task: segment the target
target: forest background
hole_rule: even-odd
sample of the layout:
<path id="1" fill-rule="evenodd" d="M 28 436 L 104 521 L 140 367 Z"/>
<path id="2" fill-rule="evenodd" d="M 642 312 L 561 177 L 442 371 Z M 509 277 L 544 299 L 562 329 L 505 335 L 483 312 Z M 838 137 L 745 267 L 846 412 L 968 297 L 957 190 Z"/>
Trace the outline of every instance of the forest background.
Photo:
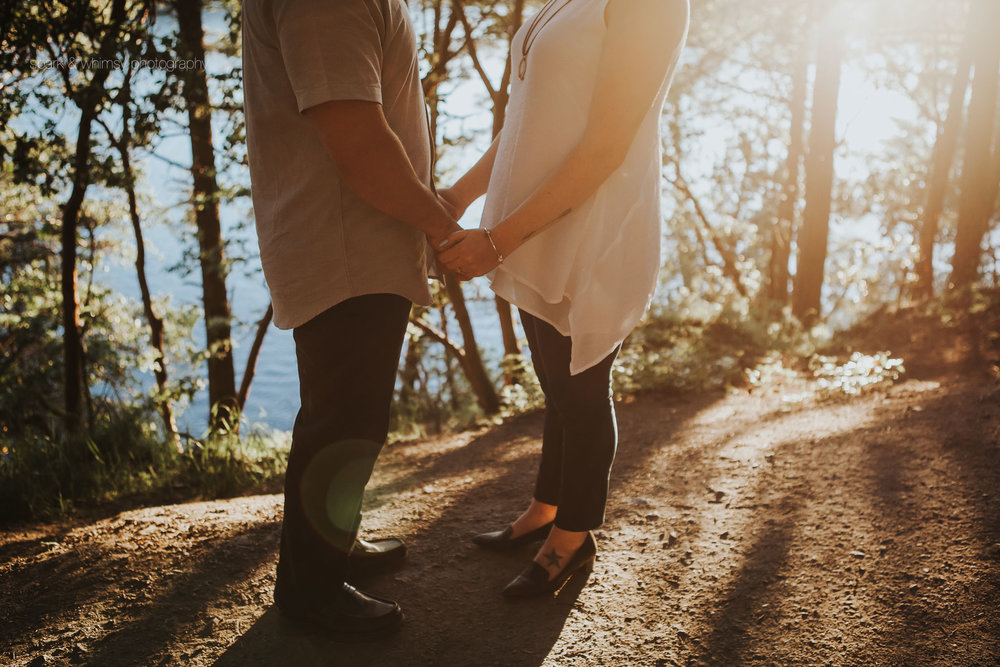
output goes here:
<path id="1" fill-rule="evenodd" d="M 247 409 L 265 342 L 275 335 L 267 302 L 235 308 L 246 284 L 263 285 L 253 234 L 242 110 L 238 2 L 101 0 L 92 2 L 6 2 L 0 12 L 0 182 L 0 520 L 46 516 L 97 503 L 143 503 L 155 498 L 215 497 L 275 487 L 283 469 L 290 425 L 263 424 Z M 694 0 L 688 46 L 663 115 L 664 212 L 661 284 L 649 316 L 628 342 L 616 370 L 617 392 L 695 392 L 756 387 L 786 372 L 811 372 L 837 393 L 857 393 L 890 382 L 904 370 L 891 350 L 853 350 L 850 332 L 903 309 L 943 322 L 998 306 L 1000 236 L 997 231 L 1000 172 L 1000 40 L 1000 4 L 993 0 L 768 0 L 753 4 L 724 0 Z M 536 409 L 541 398 L 510 308 L 478 281 L 437 285 L 433 307 L 414 309 L 400 370 L 392 437 L 415 437 Z M 410 0 L 419 42 L 423 83 L 439 148 L 438 180 L 449 183 L 502 128 L 510 81 L 509 39 L 542 4 L 525 0 Z"/>

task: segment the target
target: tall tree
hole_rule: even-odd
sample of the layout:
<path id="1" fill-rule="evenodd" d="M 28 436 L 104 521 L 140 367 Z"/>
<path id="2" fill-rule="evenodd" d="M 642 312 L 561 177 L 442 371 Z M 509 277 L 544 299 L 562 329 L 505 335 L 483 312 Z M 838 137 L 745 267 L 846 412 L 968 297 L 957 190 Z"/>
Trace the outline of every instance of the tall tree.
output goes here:
<path id="1" fill-rule="evenodd" d="M 812 0 L 808 6 L 804 29 L 799 36 L 799 43 L 793 65 L 791 94 L 788 102 L 790 117 L 788 150 L 785 161 L 781 198 L 771 238 L 771 253 L 768 266 L 768 296 L 775 302 L 782 305 L 787 304 L 790 277 L 789 266 L 791 243 L 795 229 L 797 203 L 799 199 L 800 168 L 804 152 L 804 137 L 808 90 L 812 18 L 816 13 L 816 0 Z"/>
<path id="2" fill-rule="evenodd" d="M 845 37 L 837 8 L 830 9 L 827 17 L 828 25 L 820 25 L 821 37 L 819 41 L 809 137 L 809 148 L 805 163 L 806 180 L 805 207 L 802 226 L 798 238 L 799 250 L 793 297 L 793 313 L 801 320 L 808 323 L 817 320 L 821 313 L 821 298 L 827 250 L 834 170 L 834 154 L 836 146 L 836 120 Z"/>
<path id="3" fill-rule="evenodd" d="M 183 80 L 181 92 L 187 112 L 191 151 L 192 194 L 202 280 L 202 292 L 208 359 L 208 387 L 212 428 L 217 428 L 230 419 L 230 412 L 238 406 L 231 338 L 231 312 L 226 287 L 226 268 L 219 212 L 219 186 L 217 181 L 212 126 L 212 113 L 205 63 L 204 31 L 202 23 L 203 0 L 173 0 L 178 26 L 178 55 L 188 61 L 188 67 L 182 71 Z"/>
<path id="4" fill-rule="evenodd" d="M 80 84 L 73 83 L 67 68 L 63 69 L 66 94 L 79 108 L 80 116 L 77 125 L 76 146 L 72 164 L 72 187 L 68 198 L 62 209 L 61 248 L 62 317 L 64 346 L 64 399 L 65 425 L 68 431 L 75 432 L 80 428 L 83 406 L 84 368 L 84 348 L 80 330 L 79 307 L 77 292 L 77 250 L 79 221 L 86 192 L 91 182 L 90 175 L 93 125 L 107 94 L 105 85 L 111 72 L 111 67 L 99 66 L 94 68 L 90 79 Z M 71 31 L 83 31 L 86 24 L 99 26 L 97 48 L 85 56 L 94 58 L 98 61 L 111 61 L 116 51 L 126 19 L 126 0 L 114 0 L 106 19 L 89 5 L 74 4 L 66 14 L 67 25 Z"/>
<path id="5" fill-rule="evenodd" d="M 959 139 L 972 62 L 970 49 L 963 47 L 954 79 L 944 122 L 939 129 L 932 155 L 924 208 L 919 233 L 919 255 L 917 265 L 917 294 L 923 298 L 933 297 L 934 286 L 933 255 L 954 157 Z"/>
<path id="6" fill-rule="evenodd" d="M 150 344 L 155 354 L 153 371 L 157 387 L 156 404 L 160 412 L 168 438 L 180 449 L 177 427 L 168 392 L 168 365 L 164 347 L 164 321 L 157 313 L 153 303 L 146 267 L 146 249 L 136 190 L 136 177 L 130 154 L 134 146 L 133 115 L 132 68 L 126 67 L 121 88 L 116 99 L 121 111 L 121 131 L 117 137 L 110 127 L 102 121 L 110 143 L 118 152 L 121 162 L 122 184 L 127 196 L 129 216 L 132 226 L 136 249 L 135 265 L 143 311 L 150 330 Z"/>
<path id="7" fill-rule="evenodd" d="M 438 88 L 448 75 L 447 66 L 468 42 L 456 49 L 452 47 L 453 35 L 462 14 L 462 0 L 451 0 L 446 9 L 443 0 L 431 0 L 428 8 L 432 24 L 432 31 L 427 37 L 430 43 L 426 53 L 431 67 L 422 80 L 424 92 L 428 99 L 430 110 L 430 129 L 437 145 L 438 121 L 440 110 Z M 456 353 L 457 348 L 444 339 L 439 339 L 450 355 L 458 359 L 479 405 L 486 414 L 493 414 L 499 411 L 499 399 L 481 357 L 461 284 L 450 275 L 445 279 L 445 287 L 463 338 L 463 349 L 460 354 Z M 414 313 L 413 322 L 421 326 L 419 319 Z"/>
<path id="8" fill-rule="evenodd" d="M 470 317 L 467 310 L 460 282 L 450 275 L 446 279 L 446 288 L 456 315 L 463 336 L 464 346 L 464 352 L 459 357 L 463 370 L 481 408 L 486 415 L 496 414 L 500 408 L 499 398 L 495 388 L 487 373 L 477 346 Z"/>
<path id="9" fill-rule="evenodd" d="M 987 231 L 990 219 L 993 213 L 997 189 L 993 153 L 993 140 L 997 109 L 998 75 L 1000 68 L 1000 42 L 996 35 L 996 28 L 1000 23 L 1000 3 L 995 0 L 979 0 L 975 6 L 976 16 L 974 23 L 974 77 L 965 136 L 965 156 L 961 177 L 961 196 L 950 287 L 961 288 L 969 285 L 977 279 L 982 256 L 982 241 Z"/>

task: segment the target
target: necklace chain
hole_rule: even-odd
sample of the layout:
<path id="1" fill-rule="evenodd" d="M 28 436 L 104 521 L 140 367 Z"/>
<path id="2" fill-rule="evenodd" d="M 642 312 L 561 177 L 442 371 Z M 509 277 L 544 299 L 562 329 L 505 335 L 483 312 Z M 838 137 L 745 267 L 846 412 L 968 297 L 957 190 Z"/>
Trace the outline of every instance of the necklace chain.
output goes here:
<path id="1" fill-rule="evenodd" d="M 530 51 L 539 34 L 551 20 L 569 4 L 573 0 L 566 0 L 560 7 L 550 14 L 549 10 L 553 7 L 556 0 L 549 0 L 543 8 L 537 13 L 528 27 L 521 50 L 521 58 L 518 73 L 519 79 L 523 80 L 525 76 L 527 68 L 527 58 Z M 543 17 L 546 19 L 539 25 Z"/>

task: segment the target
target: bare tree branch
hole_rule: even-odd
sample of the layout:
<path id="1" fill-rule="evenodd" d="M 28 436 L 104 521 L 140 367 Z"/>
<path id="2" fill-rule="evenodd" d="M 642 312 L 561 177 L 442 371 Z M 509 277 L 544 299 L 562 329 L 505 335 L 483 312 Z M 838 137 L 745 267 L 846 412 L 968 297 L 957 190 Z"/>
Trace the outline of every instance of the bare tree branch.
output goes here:
<path id="1" fill-rule="evenodd" d="M 685 196 L 692 205 L 698 219 L 702 222 L 715 249 L 723 260 L 723 271 L 733 282 L 738 292 L 743 296 L 748 296 L 747 292 L 736 264 L 737 259 L 735 254 L 722 243 L 710 222 L 698 198 L 694 195 L 682 174 L 678 163 L 674 163 L 676 177 L 672 182 Z"/>
<path id="2" fill-rule="evenodd" d="M 476 49 L 475 40 L 472 35 L 472 29 L 467 18 L 462 0 L 455 0 L 454 7 L 463 26 L 466 38 L 465 43 L 465 48 L 471 59 L 475 70 L 479 75 L 485 88 L 493 101 L 496 105 L 499 92 L 505 88 L 495 89 L 493 85 L 485 71 L 480 60 Z M 506 70 L 505 73 L 509 79 L 509 74 Z M 509 71 L 509 63 L 507 68 Z"/>
<path id="3" fill-rule="evenodd" d="M 273 304 L 269 303 L 268 307 L 265 313 L 258 322 L 255 335 L 246 364 L 238 395 L 238 406 L 240 411 L 243 411 L 248 397 L 251 384 L 255 374 L 256 365 L 265 335 L 273 317 Z"/>
<path id="4" fill-rule="evenodd" d="M 455 343 L 443 332 L 434 327 L 433 325 L 418 317 L 411 317 L 410 321 L 416 326 L 445 347 L 446 351 L 461 362 L 465 359 L 465 351 Z"/>

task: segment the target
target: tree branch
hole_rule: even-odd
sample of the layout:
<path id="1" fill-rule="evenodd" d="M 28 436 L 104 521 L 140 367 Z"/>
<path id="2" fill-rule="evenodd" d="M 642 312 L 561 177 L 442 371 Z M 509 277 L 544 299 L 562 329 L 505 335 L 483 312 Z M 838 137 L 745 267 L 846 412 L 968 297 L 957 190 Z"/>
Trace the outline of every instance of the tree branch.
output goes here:
<path id="1" fill-rule="evenodd" d="M 702 222 L 711 240 L 714 247 L 723 260 L 723 271 L 733 282 L 738 292 L 744 297 L 748 295 L 747 290 L 742 281 L 741 276 L 737 267 L 735 254 L 723 245 L 711 225 L 700 202 L 690 189 L 689 185 L 683 177 L 678 163 L 674 163 L 676 178 L 672 182 L 685 196 L 691 203 L 698 219 Z"/>
<path id="2" fill-rule="evenodd" d="M 439 330 L 429 323 L 418 317 L 414 316 L 409 320 L 416 326 L 445 347 L 446 351 L 460 361 L 464 360 L 465 356 L 464 350 L 450 339 L 447 334 Z"/>
<path id="3" fill-rule="evenodd" d="M 472 30 L 465 12 L 464 4 L 462 0 L 455 0 L 454 7 L 459 16 L 461 22 L 466 35 L 465 48 L 472 61 L 474 68 L 479 75 L 492 101 L 496 104 L 499 90 L 494 88 L 482 65 L 477 52 L 475 44 L 475 40 L 472 35 Z"/>

